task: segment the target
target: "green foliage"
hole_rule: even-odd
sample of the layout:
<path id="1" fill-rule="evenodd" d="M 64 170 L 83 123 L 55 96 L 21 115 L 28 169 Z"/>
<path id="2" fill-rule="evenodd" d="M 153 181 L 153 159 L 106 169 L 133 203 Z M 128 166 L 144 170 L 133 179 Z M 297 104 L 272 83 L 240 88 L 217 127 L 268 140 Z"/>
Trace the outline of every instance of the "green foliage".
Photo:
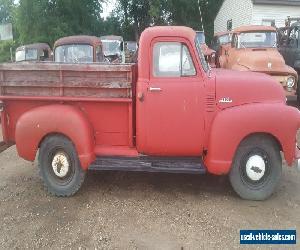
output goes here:
<path id="1" fill-rule="evenodd" d="M 14 1 L 12 0 L 1 0 L 0 3 L 0 23 L 8 23 L 12 21 L 13 10 L 14 6 Z"/>
<path id="2" fill-rule="evenodd" d="M 197 30 L 202 30 L 203 26 L 209 41 L 213 34 L 213 29 L 214 19 L 223 1 L 224 0 L 201 0 L 199 1 L 202 14 L 203 24 L 201 22 L 201 16 L 200 16 L 198 0 L 124 0 L 118 0 L 118 11 L 114 13 L 115 19 L 119 21 L 119 25 L 125 36 L 131 36 L 130 39 L 137 38 L 145 28 L 154 25 L 182 25 L 191 27 Z M 124 30 L 130 30 L 131 32 L 124 32 Z M 132 36 L 132 30 L 134 33 L 134 37 Z"/>
<path id="3" fill-rule="evenodd" d="M 11 47 L 13 52 L 14 50 L 16 45 L 15 44 L 13 41 L 0 41 L 0 63 L 6 62 L 10 62 L 11 60 Z"/>
<path id="4" fill-rule="evenodd" d="M 51 0 L 53 1 L 45 0 L 21 0 L 16 12 L 16 27 L 20 35 L 19 39 L 22 44 L 26 44 L 36 42 L 46 42 L 53 44 L 57 39 L 65 36 L 82 34 L 91 35 L 100 35 L 102 21 L 100 17 L 101 9 L 101 3 L 97 0 Z"/>

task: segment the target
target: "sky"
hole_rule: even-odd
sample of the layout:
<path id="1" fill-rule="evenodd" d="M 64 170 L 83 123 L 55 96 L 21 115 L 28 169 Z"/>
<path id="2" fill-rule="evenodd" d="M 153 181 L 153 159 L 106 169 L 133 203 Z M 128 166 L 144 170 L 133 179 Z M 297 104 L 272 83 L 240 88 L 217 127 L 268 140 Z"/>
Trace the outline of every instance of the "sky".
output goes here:
<path id="1" fill-rule="evenodd" d="M 103 13 L 100 15 L 104 18 L 107 18 L 112 10 L 113 10 L 116 4 L 116 0 L 106 0 L 104 4 L 103 5 Z"/>

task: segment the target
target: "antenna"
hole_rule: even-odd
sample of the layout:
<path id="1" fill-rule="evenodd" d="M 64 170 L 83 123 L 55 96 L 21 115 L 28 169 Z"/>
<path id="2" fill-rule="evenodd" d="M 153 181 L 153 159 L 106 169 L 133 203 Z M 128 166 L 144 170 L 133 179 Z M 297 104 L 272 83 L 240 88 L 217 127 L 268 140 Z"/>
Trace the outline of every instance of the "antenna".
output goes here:
<path id="1" fill-rule="evenodd" d="M 200 4 L 200 0 L 198 0 L 198 6 L 200 15 L 201 25 L 202 30 L 205 34 L 203 23 L 202 13 Z"/>

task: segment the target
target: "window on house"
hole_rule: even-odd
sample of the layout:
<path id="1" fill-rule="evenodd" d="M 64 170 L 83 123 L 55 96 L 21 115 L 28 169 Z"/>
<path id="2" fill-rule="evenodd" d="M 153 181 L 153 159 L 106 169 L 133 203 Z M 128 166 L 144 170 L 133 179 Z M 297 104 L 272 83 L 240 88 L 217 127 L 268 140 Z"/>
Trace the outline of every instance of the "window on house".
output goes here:
<path id="1" fill-rule="evenodd" d="M 231 19 L 227 21 L 227 31 L 231 31 L 233 27 L 233 23 L 232 19 Z"/>

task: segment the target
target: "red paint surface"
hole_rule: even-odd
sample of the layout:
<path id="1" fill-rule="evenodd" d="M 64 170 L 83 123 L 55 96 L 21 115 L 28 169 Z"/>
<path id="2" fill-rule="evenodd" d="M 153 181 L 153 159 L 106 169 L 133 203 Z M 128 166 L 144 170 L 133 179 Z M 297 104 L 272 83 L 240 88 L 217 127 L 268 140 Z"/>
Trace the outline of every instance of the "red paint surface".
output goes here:
<path id="1" fill-rule="evenodd" d="M 195 32 L 191 29 L 183 27 L 156 27 L 147 29 L 141 36 L 137 74 L 137 79 L 132 82 L 133 99 L 123 98 L 111 98 L 43 97 L 0 96 L 0 100 L 5 103 L 5 110 L 2 114 L 4 136 L 7 141 L 15 141 L 20 156 L 28 160 L 34 160 L 39 144 L 44 137 L 52 133 L 62 133 L 72 140 L 78 152 L 82 166 L 86 169 L 94 159 L 96 155 L 115 156 L 126 156 L 135 157 L 140 153 L 149 155 L 170 156 L 194 156 L 203 157 L 209 172 L 216 174 L 223 174 L 228 173 L 236 150 L 241 141 L 248 136 L 257 133 L 265 133 L 275 138 L 281 145 L 287 162 L 291 165 L 296 156 L 295 146 L 296 132 L 300 125 L 299 110 L 285 105 L 285 98 L 283 90 L 271 77 L 256 73 L 219 70 L 213 70 L 211 74 L 204 72 L 194 44 Z M 152 76 L 152 49 L 154 44 L 159 41 L 179 41 L 185 44 L 189 49 L 197 71 L 196 76 L 190 77 L 168 78 L 160 78 Z M 149 86 L 162 88 L 162 92 L 148 92 Z M 225 97 L 229 102 L 221 102 Z"/>

